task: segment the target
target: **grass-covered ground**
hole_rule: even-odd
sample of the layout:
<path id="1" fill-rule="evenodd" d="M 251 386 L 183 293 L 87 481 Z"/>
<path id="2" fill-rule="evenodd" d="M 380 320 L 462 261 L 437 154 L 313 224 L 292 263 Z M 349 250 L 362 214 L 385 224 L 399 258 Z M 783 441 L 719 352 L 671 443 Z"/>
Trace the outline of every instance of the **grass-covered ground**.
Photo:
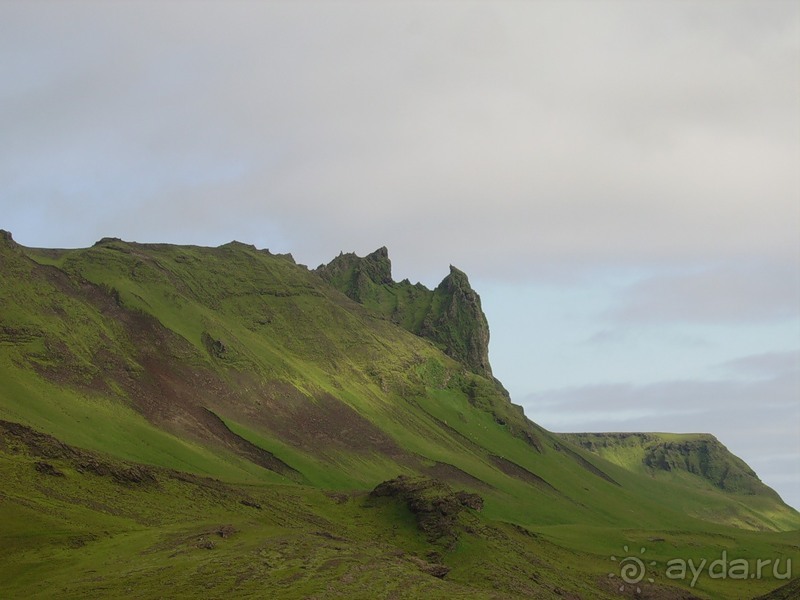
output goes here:
<path id="1" fill-rule="evenodd" d="M 405 597 L 409 598 L 614 597 L 636 591 L 619 585 L 619 560 L 632 551 L 653 562 L 640 586 L 652 597 L 748 598 L 785 583 L 770 570 L 751 580 L 699 576 L 694 584 L 666 576 L 670 559 L 716 560 L 724 550 L 729 558 L 800 560 L 800 517 L 712 437 L 660 435 L 627 439 L 554 436 L 527 420 L 496 383 L 444 354 L 439 347 L 346 297 L 314 273 L 284 257 L 236 243 L 213 249 L 105 241 L 89 249 L 65 251 L 25 249 L 4 238 L 0 243 L 0 417 L 7 424 L 0 442 L 0 520 L 3 524 L 0 597 L 184 597 Z M 400 474 L 429 477 L 483 497 L 482 510 L 464 509 L 447 538 L 430 539 L 405 498 L 371 498 L 373 487 Z"/>

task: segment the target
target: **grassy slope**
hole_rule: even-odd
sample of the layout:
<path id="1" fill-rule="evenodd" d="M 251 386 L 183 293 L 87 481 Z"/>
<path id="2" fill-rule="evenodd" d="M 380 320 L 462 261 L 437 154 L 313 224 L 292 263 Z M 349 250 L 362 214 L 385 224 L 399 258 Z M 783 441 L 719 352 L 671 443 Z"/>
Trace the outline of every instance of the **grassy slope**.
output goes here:
<path id="1" fill-rule="evenodd" d="M 656 480 L 707 492 L 710 498 L 723 489 L 743 506 L 734 517 L 730 512 L 729 507 L 711 503 L 693 508 L 687 505 L 685 509 L 705 520 L 732 523 L 741 528 L 761 529 L 765 520 L 772 523 L 774 529 L 796 529 L 796 512 L 775 501 L 778 495 L 762 482 L 742 460 L 732 454 L 713 435 L 705 434 L 638 433 L 587 433 L 583 434 L 562 434 L 562 439 L 568 440 L 634 473 Z"/>
<path id="2" fill-rule="evenodd" d="M 373 500 L 363 493 L 333 494 L 307 486 L 245 486 L 192 477 L 158 468 L 150 469 L 153 479 L 137 485 L 81 469 L 88 455 L 44 457 L 62 476 L 39 473 L 34 467 L 43 456 L 16 439 L 0 448 L 0 469 L 4 482 L 0 514 L 4 523 L 4 558 L 0 563 L 0 593 L 5 597 L 66 598 L 123 596 L 138 598 L 195 596 L 200 591 L 206 597 L 263 597 L 266 592 L 289 598 L 334 597 L 467 598 L 553 598 L 571 594 L 597 599 L 619 597 L 603 583 L 614 566 L 608 556 L 621 554 L 617 539 L 633 548 L 648 546 L 646 558 L 660 563 L 649 572 L 657 579 L 650 592 L 665 590 L 664 561 L 675 556 L 701 558 L 725 549 L 735 554 L 743 543 L 763 556 L 797 556 L 789 541 L 778 534 L 743 534 L 737 540 L 727 531 L 664 532 L 662 542 L 650 543 L 648 531 L 578 528 L 554 538 L 547 528 L 536 533 L 470 515 L 469 528 L 447 552 L 421 535 L 407 509 L 391 501 Z M 741 598 L 741 587 L 723 581 L 708 589 L 705 579 L 695 591 L 698 597 Z M 427 575 L 424 566 L 440 560 L 452 569 L 445 581 Z M 776 582 L 764 580 L 747 585 L 753 594 L 775 588 Z M 111 467 L 124 468 L 126 464 L 110 460 Z"/>
<path id="3" fill-rule="evenodd" d="M 234 485 L 249 484 L 288 503 L 294 495 L 319 498 L 316 488 L 363 491 L 401 472 L 434 472 L 479 492 L 486 498 L 485 523 L 513 522 L 540 531 L 539 539 L 513 534 L 521 552 L 545 553 L 583 573 L 560 582 L 568 589 L 580 589 L 594 575 L 606 575 L 609 555 L 620 553 L 621 544 L 654 537 L 652 531 L 670 531 L 670 552 L 697 552 L 691 539 L 723 537 L 732 548 L 749 556 L 792 546 L 778 534 L 751 534 L 729 525 L 778 530 L 799 527 L 798 515 L 768 495 L 746 499 L 686 480 L 650 477 L 575 447 L 526 422 L 487 381 L 469 373 L 430 344 L 373 315 L 288 260 L 237 243 L 216 249 L 166 246 L 140 246 L 110 240 L 91 249 L 61 252 L 0 248 L 2 327 L 0 331 L 0 417 L 36 427 L 72 444 L 124 459 L 220 478 Z M 49 543 L 30 545 L 37 529 L 49 530 L 48 494 L 19 474 L 13 503 L 6 492 L 2 515 L 24 524 L 5 540 L 33 565 L 47 557 Z M 445 559 L 454 563 L 449 580 L 474 585 L 487 581 L 486 568 L 511 574 L 514 559 L 487 560 L 501 534 L 465 538 Z M 251 462 L 238 446 L 219 432 L 189 435 L 203 420 L 204 408 L 214 411 L 234 434 L 268 451 L 301 473 L 307 488 Z M 342 504 L 312 504 L 304 518 L 314 521 L 322 509 L 339 528 L 355 518 Z M 93 562 L 82 549 L 60 549 L 62 578 L 69 582 L 75 561 Z M 160 536 L 147 523 L 128 531 L 115 520 L 114 529 L 147 544 Z M 83 510 L 67 520 L 93 530 L 108 516 Z M 705 581 L 721 597 L 738 597 L 730 582 Z M 31 466 L 15 456 L 4 457 L 3 468 L 17 473 Z M 151 408 L 174 397 L 182 400 L 165 415 Z M 580 466 L 586 460 L 600 468 L 616 485 Z M 415 539 L 414 531 L 399 532 L 390 547 Z M 374 525 L 381 532 L 396 525 L 391 517 Z M 199 514 L 189 510 L 184 522 L 169 525 L 179 530 Z M 774 586 L 768 580 L 753 582 L 753 591 Z M 300 435 L 288 435 L 287 425 L 294 423 Z M 26 581 L 16 580 L 16 590 L 26 589 Z M 62 510 L 78 510 L 67 499 Z M 387 577 L 397 566 L 387 561 Z M 153 570 L 165 557 L 154 556 Z M 228 509 L 208 513 L 225 517 Z M 161 494 L 149 491 L 157 505 Z M 131 510 L 143 499 L 132 498 Z"/>

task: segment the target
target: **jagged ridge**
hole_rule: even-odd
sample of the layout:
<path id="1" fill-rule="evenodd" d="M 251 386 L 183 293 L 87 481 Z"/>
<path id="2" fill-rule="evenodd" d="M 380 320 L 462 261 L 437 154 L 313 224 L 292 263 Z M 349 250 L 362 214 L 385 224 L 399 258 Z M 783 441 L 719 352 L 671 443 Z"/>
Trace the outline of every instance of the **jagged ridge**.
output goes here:
<path id="1" fill-rule="evenodd" d="M 481 306 L 480 297 L 470 285 L 467 275 L 451 265 L 449 273 L 433 291 L 419 283 L 413 285 L 407 280 L 396 282 L 392 279 L 391 263 L 385 246 L 362 258 L 353 253 L 341 254 L 326 265 L 321 265 L 314 271 L 325 280 L 355 301 L 383 314 L 412 333 L 433 341 L 448 355 L 464 364 L 476 373 L 492 379 L 492 373 L 488 355 L 489 327 Z"/>

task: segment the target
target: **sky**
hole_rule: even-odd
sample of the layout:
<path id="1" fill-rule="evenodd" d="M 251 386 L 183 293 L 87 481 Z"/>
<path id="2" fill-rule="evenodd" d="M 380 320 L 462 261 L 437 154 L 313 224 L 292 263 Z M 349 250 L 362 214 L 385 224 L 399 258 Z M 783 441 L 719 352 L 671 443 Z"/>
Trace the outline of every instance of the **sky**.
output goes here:
<path id="1" fill-rule="evenodd" d="M 395 276 L 435 286 L 453 263 L 469 275 L 490 321 L 492 369 L 532 420 L 554 431 L 664 431 L 713 433 L 794 506 L 800 508 L 800 7 L 793 1 L 619 1 L 239 2 L 235 1 L 59 2 L 0 0 L 0 225 L 26 246 L 85 247 L 107 235 L 134 241 L 218 245 L 235 239 L 292 255 L 312 268 L 346 250 L 362 255 L 388 245 Z"/>

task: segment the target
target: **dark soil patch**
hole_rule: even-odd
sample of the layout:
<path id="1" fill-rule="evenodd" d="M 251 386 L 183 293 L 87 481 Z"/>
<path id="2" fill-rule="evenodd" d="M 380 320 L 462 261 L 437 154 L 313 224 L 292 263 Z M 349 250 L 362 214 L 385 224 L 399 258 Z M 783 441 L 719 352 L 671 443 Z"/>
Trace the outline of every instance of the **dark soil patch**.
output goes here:
<path id="1" fill-rule="evenodd" d="M 410 454 L 399 446 L 392 438 L 346 403 L 326 392 L 320 391 L 311 396 L 306 395 L 287 382 L 273 381 L 261 386 L 261 407 L 247 417 L 268 428 L 271 432 L 291 445 L 316 455 L 324 454 L 326 450 L 345 451 L 365 455 L 376 453 L 403 461 L 414 461 Z"/>
<path id="2" fill-rule="evenodd" d="M 0 447 L 7 451 L 17 454 L 26 454 L 36 457 L 68 461 L 79 473 L 90 473 L 94 475 L 113 478 L 117 483 L 135 485 L 157 484 L 156 469 L 144 465 L 123 463 L 107 460 L 92 452 L 67 445 L 53 437 L 21 424 L 0 420 Z M 62 472 L 47 461 L 39 461 L 33 466 L 38 472 L 53 476 L 65 476 Z"/>
<path id="3" fill-rule="evenodd" d="M 221 525 L 213 532 L 220 537 L 224 539 L 231 537 L 235 533 L 237 532 L 236 528 L 232 525 Z"/>
<path id="4" fill-rule="evenodd" d="M 425 413 L 438 427 L 445 431 L 457 442 L 469 449 L 477 453 L 484 453 L 485 449 L 464 435 L 444 421 L 426 411 L 424 407 L 418 401 L 407 399 L 409 403 Z"/>
<path id="5" fill-rule="evenodd" d="M 595 475 L 617 486 L 621 487 L 619 483 L 610 476 L 587 460 L 579 454 L 571 449 L 560 444 L 557 444 L 555 449 L 566 454 L 572 458 L 583 468 Z"/>
<path id="6" fill-rule="evenodd" d="M 433 478 L 449 482 L 468 486 L 472 488 L 487 491 L 495 488 L 476 477 L 448 463 L 436 462 L 433 466 L 425 467 L 424 470 L 425 474 Z"/>
<path id="7" fill-rule="evenodd" d="M 329 540 L 343 542 L 349 541 L 347 539 L 330 533 L 325 531 L 317 531 L 312 534 Z"/>
<path id="8" fill-rule="evenodd" d="M 429 562 L 414 556 L 412 556 L 408 559 L 419 568 L 423 572 L 434 577 L 442 579 L 451 571 L 450 567 L 442 564 Z"/>
<path id="9" fill-rule="evenodd" d="M 66 458 L 76 458 L 82 455 L 78 451 L 49 435 L 37 431 L 27 426 L 18 423 L 0 420 L 0 448 L 9 452 L 16 454 L 26 453 L 37 457 L 53 459 Z"/>
<path id="10" fill-rule="evenodd" d="M 64 477 L 64 473 L 59 470 L 51 464 L 43 461 L 39 461 L 34 464 L 34 468 L 40 473 L 50 476 Z"/>
<path id="11" fill-rule="evenodd" d="M 351 495 L 347 493 L 331 491 L 324 491 L 323 494 L 337 504 L 345 504 L 351 499 Z"/>
<path id="12" fill-rule="evenodd" d="M 217 415 L 208 409 L 204 409 L 206 416 L 204 424 L 208 430 L 213 432 L 218 439 L 222 440 L 238 454 L 245 457 L 252 462 L 267 469 L 298 480 L 303 477 L 299 472 L 269 452 L 255 445 L 231 431 Z"/>
<path id="13" fill-rule="evenodd" d="M 700 598 L 683 589 L 680 588 L 648 583 L 644 584 L 634 585 L 625 584 L 619 577 L 605 577 L 597 580 L 597 586 L 598 588 L 621 598 L 627 598 L 639 600 L 701 600 Z"/>
<path id="14" fill-rule="evenodd" d="M 119 465 L 100 460 L 92 455 L 81 460 L 76 467 L 79 472 L 89 472 L 100 476 L 111 477 L 119 483 L 126 484 L 134 484 L 138 485 L 151 483 L 156 483 L 156 477 L 153 469 L 140 465 L 131 465 L 127 466 Z"/>
<path id="15" fill-rule="evenodd" d="M 542 489 L 561 494 L 558 490 L 544 479 L 521 466 L 504 458 L 494 455 L 490 455 L 489 457 L 493 464 L 501 471 L 510 476 L 520 480 L 534 485 Z"/>

